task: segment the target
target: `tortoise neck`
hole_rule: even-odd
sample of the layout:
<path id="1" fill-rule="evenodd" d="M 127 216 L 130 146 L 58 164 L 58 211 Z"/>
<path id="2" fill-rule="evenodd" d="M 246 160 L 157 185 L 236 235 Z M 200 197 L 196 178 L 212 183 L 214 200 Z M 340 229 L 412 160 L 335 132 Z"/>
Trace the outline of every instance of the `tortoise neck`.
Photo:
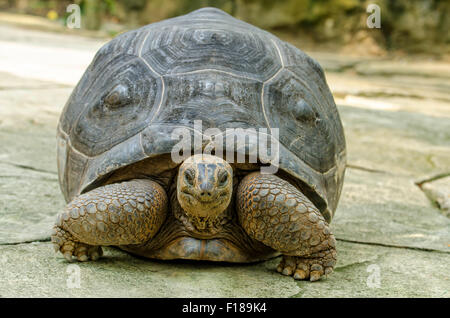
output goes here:
<path id="1" fill-rule="evenodd" d="M 170 188 L 169 193 L 170 197 L 171 211 L 176 220 L 182 224 L 186 231 L 190 233 L 193 237 L 201 239 L 207 239 L 222 231 L 224 226 L 228 224 L 233 220 L 234 216 L 233 211 L 234 201 L 233 197 L 230 203 L 221 213 L 208 216 L 205 217 L 197 215 L 183 209 L 178 201 L 176 185 L 174 183 Z"/>

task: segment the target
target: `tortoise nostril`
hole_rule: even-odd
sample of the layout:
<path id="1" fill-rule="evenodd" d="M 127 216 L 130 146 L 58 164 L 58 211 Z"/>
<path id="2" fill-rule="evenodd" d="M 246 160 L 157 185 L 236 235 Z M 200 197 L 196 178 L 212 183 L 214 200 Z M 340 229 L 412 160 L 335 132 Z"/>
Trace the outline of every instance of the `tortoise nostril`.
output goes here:
<path id="1" fill-rule="evenodd" d="M 209 191 L 201 191 L 200 194 L 200 196 L 205 197 L 211 197 L 212 195 L 213 194 Z"/>

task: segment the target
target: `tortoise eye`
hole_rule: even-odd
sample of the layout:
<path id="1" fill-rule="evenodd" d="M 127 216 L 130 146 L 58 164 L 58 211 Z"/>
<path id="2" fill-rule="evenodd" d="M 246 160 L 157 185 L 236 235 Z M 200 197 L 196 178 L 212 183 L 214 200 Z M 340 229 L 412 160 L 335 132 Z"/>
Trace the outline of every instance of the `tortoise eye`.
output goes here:
<path id="1" fill-rule="evenodd" d="M 193 184 L 193 182 L 195 174 L 193 170 L 191 169 L 187 169 L 184 174 L 185 181 L 187 184 L 192 186 Z"/>
<path id="2" fill-rule="evenodd" d="M 289 110 L 292 114 L 297 120 L 303 120 L 308 121 L 314 119 L 316 115 L 312 108 L 302 99 L 296 103 L 288 107 Z"/>
<path id="3" fill-rule="evenodd" d="M 224 186 L 227 183 L 228 179 L 228 173 L 225 171 L 224 171 L 219 174 L 219 184 L 220 186 Z"/>
<path id="4" fill-rule="evenodd" d="M 124 106 L 129 103 L 130 99 L 130 98 L 127 86 L 121 84 L 117 84 L 112 90 L 105 98 L 104 101 L 105 105 L 109 108 L 116 108 Z"/>

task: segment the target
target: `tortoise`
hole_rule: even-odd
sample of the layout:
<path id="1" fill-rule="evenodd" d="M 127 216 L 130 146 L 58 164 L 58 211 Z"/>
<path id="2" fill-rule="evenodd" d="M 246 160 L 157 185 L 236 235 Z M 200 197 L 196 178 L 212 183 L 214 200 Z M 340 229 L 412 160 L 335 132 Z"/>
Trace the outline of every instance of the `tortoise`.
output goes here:
<path id="1" fill-rule="evenodd" d="M 320 65 L 302 51 L 271 34 L 214 8 L 204 8 L 181 16 L 148 25 L 117 36 L 99 50 L 66 103 L 57 128 L 57 159 L 60 185 L 68 205 L 58 216 L 51 239 L 55 247 L 69 261 L 97 260 L 102 254 L 102 246 L 113 246 L 143 257 L 166 260 L 181 259 L 243 263 L 262 261 L 282 255 L 277 271 L 294 278 L 314 281 L 332 272 L 336 259 L 336 242 L 329 225 L 339 200 L 345 171 L 346 149 L 343 129 L 337 109 Z M 261 132 L 260 137 L 276 139 L 276 161 L 256 152 L 256 161 L 248 152 L 260 144 L 249 134 L 257 127 Z M 220 152 L 220 137 L 244 137 L 244 145 L 227 149 L 226 159 Z M 184 138 L 181 160 L 173 154 L 180 142 L 180 128 Z M 207 133 L 212 128 L 216 135 Z"/>

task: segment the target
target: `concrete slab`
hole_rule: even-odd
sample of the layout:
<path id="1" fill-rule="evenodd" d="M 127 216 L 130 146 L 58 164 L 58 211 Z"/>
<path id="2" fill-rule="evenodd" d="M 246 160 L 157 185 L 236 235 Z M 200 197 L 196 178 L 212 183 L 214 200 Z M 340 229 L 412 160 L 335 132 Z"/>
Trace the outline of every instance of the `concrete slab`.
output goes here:
<path id="1" fill-rule="evenodd" d="M 450 269 L 448 265 L 450 259 L 450 255 L 445 253 L 428 252 L 399 248 L 393 248 L 347 243 L 338 241 L 337 247 L 339 260 L 335 272 L 325 280 L 321 280 L 317 284 L 305 282 L 297 283 L 302 291 L 294 297 L 407 297 L 449 297 L 449 281 Z"/>
<path id="2" fill-rule="evenodd" d="M 369 169 L 383 171 L 394 176 L 398 175 L 407 176 L 414 180 L 427 175 L 448 172 L 450 165 L 450 118 L 430 116 L 408 111 L 388 111 L 341 105 L 339 109 L 346 135 L 348 159 L 349 164 Z M 375 103 L 384 101 L 373 99 Z"/>
<path id="3" fill-rule="evenodd" d="M 384 173 L 370 172 L 357 169 L 348 169 L 346 175 L 342 196 L 332 226 L 335 234 L 338 238 L 353 241 L 399 246 L 412 247 L 450 252 L 450 220 L 441 214 L 437 208 L 433 206 L 422 191 L 414 184 L 412 180 L 406 177 L 388 175 Z"/>
<path id="4" fill-rule="evenodd" d="M 49 238 L 51 229 L 55 221 L 56 214 L 63 209 L 65 203 L 60 193 L 57 176 L 52 173 L 43 172 L 0 163 L 0 244 L 45 240 Z"/>
<path id="5" fill-rule="evenodd" d="M 405 64 L 377 59 L 372 61 L 327 53 L 318 55 L 324 62 L 329 84 L 334 92 L 346 134 L 349 164 L 340 203 L 332 226 L 338 238 L 338 264 L 335 273 L 319 283 L 297 282 L 274 271 L 279 259 L 250 265 L 211 264 L 200 262 L 162 262 L 139 259 L 112 248 L 106 248 L 106 257 L 98 262 L 78 264 L 81 276 L 80 288 L 68 288 L 67 281 L 77 269 L 55 254 L 49 242 L 35 242 L 47 239 L 56 214 L 65 206 L 58 186 L 56 168 L 55 133 L 59 115 L 73 87 L 103 40 L 93 40 L 80 37 L 26 30 L 0 25 L 0 146 L 0 296 L 88 297 L 345 297 L 448 297 L 450 222 L 415 184 L 419 180 L 450 172 L 450 114 L 448 106 L 450 96 L 446 80 L 448 67 L 442 64 L 418 63 L 410 73 Z"/>
<path id="6" fill-rule="evenodd" d="M 448 297 L 449 255 L 447 254 L 338 242 L 339 259 L 335 273 L 318 282 L 299 282 L 276 273 L 276 268 L 279 258 L 264 262 L 250 265 L 219 264 L 199 262 L 183 262 L 179 261 L 165 262 L 136 258 L 116 249 L 106 248 L 104 258 L 96 262 L 82 263 L 69 263 L 61 257 L 54 254 L 50 243 L 36 243 L 7 246 L 0 246 L 0 261 L 2 268 L 0 275 L 0 297 L 187 297 L 209 298 L 214 297 Z"/>
<path id="7" fill-rule="evenodd" d="M 299 293 L 300 289 L 291 277 L 283 277 L 275 271 L 277 260 L 250 265 L 217 264 L 201 262 L 161 262 L 137 258 L 118 250 L 110 248 L 105 248 L 105 257 L 96 262 L 70 264 L 63 258 L 56 255 L 50 243 L 34 243 L 9 246 L 0 246 L 2 265 L 3 269 L 0 274 L 0 296 L 5 297 L 34 297 L 38 296 L 51 297 L 199 297 L 203 298 L 212 297 L 287 297 Z M 80 288 L 70 288 L 75 278 L 72 271 L 80 271 Z"/>

